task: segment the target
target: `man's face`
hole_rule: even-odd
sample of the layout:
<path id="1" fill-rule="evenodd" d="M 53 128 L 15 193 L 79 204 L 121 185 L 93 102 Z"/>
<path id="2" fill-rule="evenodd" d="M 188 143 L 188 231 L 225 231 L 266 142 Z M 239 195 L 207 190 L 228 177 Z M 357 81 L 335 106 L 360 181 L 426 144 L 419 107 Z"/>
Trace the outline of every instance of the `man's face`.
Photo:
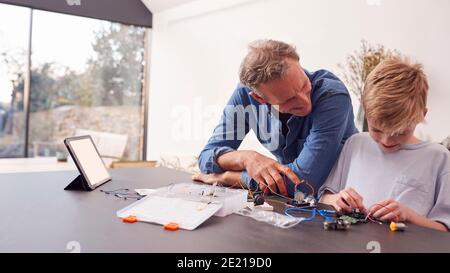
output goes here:
<path id="1" fill-rule="evenodd" d="M 273 105 L 279 112 L 292 114 L 298 116 L 306 116 L 312 111 L 311 94 L 311 84 L 308 78 L 298 62 L 293 60 L 288 60 L 289 66 L 287 73 L 283 78 L 267 82 L 258 86 L 257 91 L 260 96 L 252 92 L 252 96 L 262 103 L 267 103 Z"/>
<path id="2" fill-rule="evenodd" d="M 383 152 L 389 153 L 398 151 L 401 147 L 402 144 L 409 144 L 414 137 L 414 133 L 416 125 L 410 126 L 402 132 L 395 134 L 394 135 L 388 132 L 385 132 L 377 127 L 374 123 L 368 120 L 368 125 L 369 133 L 372 138 L 378 145 Z"/>

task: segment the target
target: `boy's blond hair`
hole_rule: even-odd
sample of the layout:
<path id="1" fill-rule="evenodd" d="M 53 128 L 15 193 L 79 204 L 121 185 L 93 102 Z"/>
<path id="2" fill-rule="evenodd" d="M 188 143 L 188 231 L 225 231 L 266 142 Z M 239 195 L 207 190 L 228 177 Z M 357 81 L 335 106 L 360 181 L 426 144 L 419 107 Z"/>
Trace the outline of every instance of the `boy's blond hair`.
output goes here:
<path id="1" fill-rule="evenodd" d="M 427 79 L 421 64 L 411 64 L 407 59 L 403 59 L 399 57 L 393 57 L 382 62 L 369 74 L 366 80 L 362 96 L 362 100 L 367 119 L 377 126 L 378 129 L 394 134 L 400 133 L 412 125 L 416 125 L 424 120 L 426 109 L 428 86 Z"/>

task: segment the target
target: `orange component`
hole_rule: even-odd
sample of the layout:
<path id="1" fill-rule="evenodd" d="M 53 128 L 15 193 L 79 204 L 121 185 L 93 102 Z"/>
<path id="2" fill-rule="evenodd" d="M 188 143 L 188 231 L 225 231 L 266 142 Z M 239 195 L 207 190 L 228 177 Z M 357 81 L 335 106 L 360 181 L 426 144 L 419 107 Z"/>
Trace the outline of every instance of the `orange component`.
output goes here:
<path id="1" fill-rule="evenodd" d="M 123 222 L 130 223 L 134 223 L 138 221 L 137 217 L 135 216 L 130 215 L 130 216 L 122 218 Z"/>
<path id="2" fill-rule="evenodd" d="M 172 231 L 175 231 L 179 229 L 179 225 L 176 223 L 169 223 L 165 225 L 164 224 L 164 229 Z"/>
<path id="3" fill-rule="evenodd" d="M 406 227 L 407 226 L 403 223 L 397 223 L 392 221 L 390 224 L 390 230 L 393 231 L 404 231 Z"/>
<path id="4" fill-rule="evenodd" d="M 396 228 L 396 223 L 395 222 L 391 222 L 389 228 L 390 226 L 390 230 L 392 231 L 396 231 L 397 227 Z"/>

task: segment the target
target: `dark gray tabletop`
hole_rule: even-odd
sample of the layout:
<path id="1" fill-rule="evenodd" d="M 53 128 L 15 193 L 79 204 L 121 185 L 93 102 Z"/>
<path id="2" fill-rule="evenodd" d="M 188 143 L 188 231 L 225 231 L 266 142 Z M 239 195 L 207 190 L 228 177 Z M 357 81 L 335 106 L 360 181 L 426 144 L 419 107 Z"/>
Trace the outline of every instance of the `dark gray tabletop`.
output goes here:
<path id="1" fill-rule="evenodd" d="M 323 220 L 318 216 L 316 221 L 302 223 L 291 229 L 282 229 L 258 222 L 250 218 L 233 214 L 224 218 L 212 217 L 194 231 L 181 230 L 174 232 L 164 230 L 162 226 L 144 223 L 126 224 L 116 217 L 116 211 L 133 202 L 106 195 L 98 189 L 139 188 L 154 188 L 176 182 L 190 181 L 190 174 L 164 168 L 150 169 L 122 169 L 109 171 L 114 179 L 93 192 L 82 192 L 64 191 L 63 188 L 78 174 L 74 171 L 62 172 L 7 174 L 0 174 L 0 252 L 69 252 L 74 249 L 83 252 L 369 252 L 374 248 L 380 248 L 381 252 L 450 252 L 450 234 L 431 230 L 412 225 L 404 232 L 390 232 L 387 225 L 367 224 L 353 226 L 347 231 L 325 231 L 322 227 Z"/>

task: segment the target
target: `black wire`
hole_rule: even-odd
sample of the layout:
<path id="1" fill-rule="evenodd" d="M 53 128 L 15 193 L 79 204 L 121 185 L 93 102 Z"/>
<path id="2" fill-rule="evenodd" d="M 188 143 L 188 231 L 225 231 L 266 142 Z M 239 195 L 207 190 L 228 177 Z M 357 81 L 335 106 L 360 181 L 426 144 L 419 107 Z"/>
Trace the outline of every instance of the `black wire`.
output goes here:
<path id="1" fill-rule="evenodd" d="M 127 192 L 131 190 L 124 188 L 123 189 L 109 190 L 101 190 L 99 191 L 106 193 L 104 194 L 108 194 L 117 193 L 119 191 L 123 191 Z"/>

